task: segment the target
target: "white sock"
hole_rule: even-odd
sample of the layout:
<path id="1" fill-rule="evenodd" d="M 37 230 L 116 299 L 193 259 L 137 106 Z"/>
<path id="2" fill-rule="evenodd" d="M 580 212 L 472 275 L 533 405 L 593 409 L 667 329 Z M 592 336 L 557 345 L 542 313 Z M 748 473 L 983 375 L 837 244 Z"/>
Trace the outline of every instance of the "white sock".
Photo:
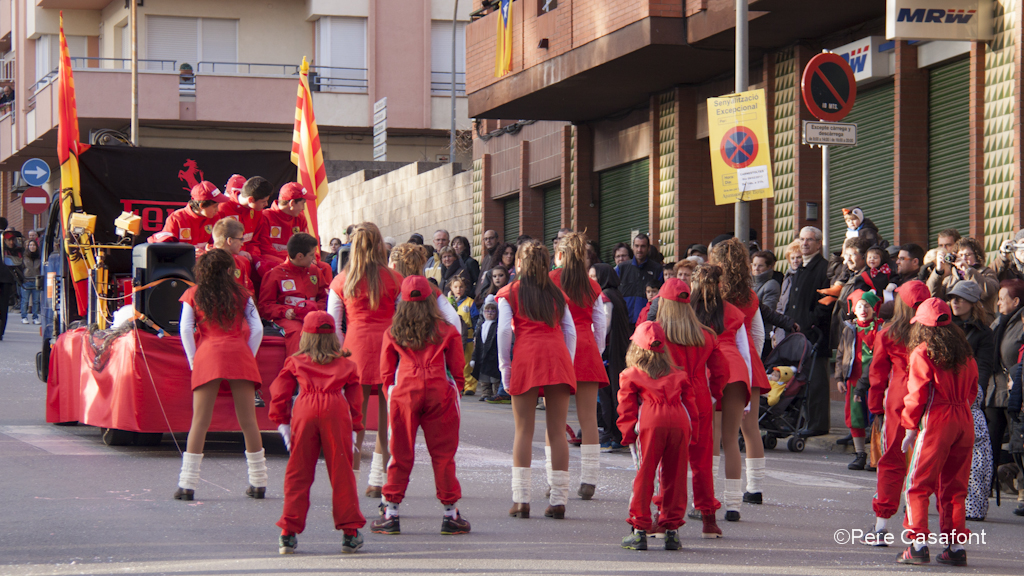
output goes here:
<path id="1" fill-rule="evenodd" d="M 372 456 L 370 472 L 368 478 L 368 484 L 371 486 L 382 487 L 385 482 L 384 467 L 383 455 L 374 451 Z"/>
<path id="2" fill-rule="evenodd" d="M 712 465 L 712 475 L 717 484 L 718 477 L 719 467 L 721 458 L 721 454 L 717 456 L 713 456 Z"/>
<path id="3" fill-rule="evenodd" d="M 887 529 L 887 523 L 888 519 L 879 517 L 876 517 L 875 531 L 877 532 L 883 530 Z"/>
<path id="4" fill-rule="evenodd" d="M 551 446 L 545 445 L 545 470 L 546 472 L 545 479 L 549 484 L 550 488 L 550 480 L 549 480 L 552 469 L 552 451 Z"/>
<path id="5" fill-rule="evenodd" d="M 553 506 L 564 505 L 567 503 L 569 489 L 570 477 L 568 471 L 553 470 L 548 473 L 548 482 L 551 487 L 551 494 L 549 500 L 549 504 Z"/>
<path id="6" fill-rule="evenodd" d="M 954 544 L 950 545 L 950 550 L 953 552 L 959 552 L 964 550 L 964 546 L 960 544 Z"/>
<path id="7" fill-rule="evenodd" d="M 596 486 L 600 468 L 599 456 L 600 454 L 600 444 L 583 444 L 580 446 L 581 452 L 581 484 L 588 484 Z"/>
<path id="8" fill-rule="evenodd" d="M 265 456 L 265 450 L 262 449 L 257 452 L 245 452 L 248 468 L 248 472 L 249 484 L 254 487 L 266 487 L 268 482 L 268 474 Z"/>
<path id="9" fill-rule="evenodd" d="M 399 504 L 385 500 L 382 496 L 382 500 L 386 507 L 385 515 L 389 518 L 399 516 L 398 511 Z"/>
<path id="10" fill-rule="evenodd" d="M 203 458 L 203 453 L 196 454 L 185 452 L 182 455 L 182 465 L 180 473 L 178 487 L 185 489 L 195 490 L 199 481 L 200 465 Z"/>
<path id="11" fill-rule="evenodd" d="M 914 548 L 915 551 L 919 551 L 926 547 L 928 543 L 924 542 L 915 541 L 913 544 Z"/>
<path id="12" fill-rule="evenodd" d="M 865 437 L 853 437 L 853 442 L 855 449 L 856 453 L 865 453 Z"/>
<path id="13" fill-rule="evenodd" d="M 444 516 L 451 518 L 455 518 L 457 516 L 458 512 L 457 508 L 456 508 L 455 504 L 442 504 L 444 511 Z"/>
<path id="14" fill-rule="evenodd" d="M 742 500 L 742 481 L 739 479 L 725 479 L 724 484 L 724 494 L 723 503 L 727 511 L 739 511 Z"/>
<path id="15" fill-rule="evenodd" d="M 762 483 L 765 476 L 765 470 L 766 460 L 764 457 L 760 458 L 752 458 L 748 457 L 745 459 L 747 478 L 747 492 L 754 493 L 758 493 L 762 492 Z"/>
<path id="16" fill-rule="evenodd" d="M 532 470 L 528 467 L 512 467 L 512 494 L 514 503 L 524 503 L 528 504 L 530 501 L 530 493 L 532 477 Z"/>

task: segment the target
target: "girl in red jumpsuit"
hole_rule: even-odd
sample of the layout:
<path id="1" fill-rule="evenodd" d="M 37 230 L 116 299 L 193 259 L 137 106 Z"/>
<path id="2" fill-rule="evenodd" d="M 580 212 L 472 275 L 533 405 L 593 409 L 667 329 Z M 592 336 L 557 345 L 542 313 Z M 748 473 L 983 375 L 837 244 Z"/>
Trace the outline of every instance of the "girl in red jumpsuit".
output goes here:
<path id="1" fill-rule="evenodd" d="M 703 521 L 702 537 L 707 538 L 719 538 L 723 533 L 716 523 L 715 512 L 721 505 L 714 495 L 714 477 L 712 472 L 713 450 L 713 402 L 721 401 L 722 391 L 729 374 L 729 366 L 720 348 L 718 335 L 699 322 L 690 304 L 690 289 L 686 282 L 673 278 L 668 278 L 659 293 L 660 301 L 657 313 L 657 322 L 665 330 L 667 347 L 674 364 L 689 374 L 695 397 L 699 427 L 698 442 L 692 439 L 689 448 L 689 462 L 693 478 L 693 495 L 694 505 Z"/>
<path id="2" fill-rule="evenodd" d="M 304 317 L 298 352 L 287 358 L 281 371 L 271 386 L 270 419 L 279 425 L 290 452 L 284 480 L 284 502 L 283 513 L 277 524 L 282 530 L 279 542 L 280 554 L 293 554 L 297 545 L 297 533 L 303 532 L 310 503 L 309 495 L 321 448 L 324 455 L 332 490 L 332 506 L 335 529 L 343 531 L 342 553 L 353 553 L 363 545 L 363 539 L 357 530 L 365 525 L 365 519 L 360 511 L 355 479 L 351 466 L 353 454 L 352 431 L 361 427 L 361 408 L 362 394 L 355 365 L 347 359 L 349 352 L 342 350 L 336 336 L 335 321 L 327 312 L 317 311 Z M 292 408 L 292 397 L 297 385 L 300 390 Z"/>
<path id="3" fill-rule="evenodd" d="M 414 462 L 417 430 L 422 428 L 434 471 L 436 494 L 445 509 L 441 529 L 443 535 L 464 534 L 470 531 L 470 523 L 462 518 L 454 504 L 461 498 L 461 488 L 455 473 L 455 455 L 458 447 L 460 418 L 460 398 L 464 384 L 464 355 L 460 333 L 441 317 L 430 283 L 422 276 L 409 276 L 403 280 L 401 296 L 391 328 L 384 336 L 380 368 L 389 411 L 390 451 L 386 483 L 383 488 L 381 517 L 371 524 L 373 533 L 400 534 L 398 507 L 404 498 Z"/>
<path id="4" fill-rule="evenodd" d="M 198 482 L 206 435 L 212 418 L 215 401 L 224 381 L 230 387 L 238 422 L 244 437 L 249 480 L 246 496 L 258 499 L 264 498 L 268 478 L 265 455 L 255 413 L 254 396 L 262 381 L 255 356 L 262 339 L 263 329 L 250 293 L 235 280 L 235 264 L 231 255 L 222 249 L 212 249 L 197 261 L 195 269 L 197 285 L 186 291 L 180 299 L 183 304 L 180 322 L 181 341 L 192 370 L 193 414 L 177 490 L 173 497 L 179 500 L 192 500 Z"/>
<path id="5" fill-rule="evenodd" d="M 673 368 L 670 355 L 665 345 L 667 340 L 663 329 L 656 322 L 643 322 L 634 333 L 626 359 L 628 368 L 620 374 L 617 426 L 623 435 L 623 444 L 636 444 L 639 466 L 633 485 L 629 522 L 634 528 L 621 542 L 624 549 L 647 550 L 646 532 L 651 528 L 650 506 L 656 477 L 660 467 L 661 509 L 659 523 L 665 530 L 665 550 L 679 550 L 680 542 L 677 530 L 683 524 L 686 507 L 686 475 L 690 440 L 699 442 L 699 419 L 693 386 L 687 373 Z"/>
<path id="6" fill-rule="evenodd" d="M 364 397 L 362 411 L 365 417 L 367 403 L 371 395 L 378 395 L 378 423 L 376 440 L 366 495 L 379 499 L 384 481 L 384 464 L 388 459 L 388 413 L 385 399 L 381 391 L 380 358 L 383 335 L 390 328 L 403 276 L 388 268 L 384 242 L 378 227 L 374 223 L 365 222 L 356 227 L 352 235 L 350 258 L 345 270 L 340 272 L 331 283 L 328 293 L 328 310 L 337 321 L 339 341 L 353 353 L 351 357 L 357 366 Z M 356 444 L 361 449 L 364 430 L 357 433 Z M 340 333 L 343 318 L 346 322 L 347 333 Z"/>
<path id="7" fill-rule="evenodd" d="M 951 325 L 952 313 L 946 303 L 937 298 L 931 298 L 920 305 L 912 321 L 914 325 L 911 332 L 908 388 L 900 418 L 906 433 L 901 447 L 903 453 L 915 446 L 907 476 L 905 529 L 913 542 L 898 558 L 899 563 L 920 564 L 929 563 L 928 538 L 928 512 L 930 495 L 936 494 L 942 540 L 948 545 L 937 558 L 939 563 L 966 567 L 966 553 L 962 545 L 969 535 L 965 525 L 965 504 L 972 460 L 974 437 L 974 423 L 971 407 L 978 393 L 978 370 L 972 348 L 961 330 Z"/>
<path id="8" fill-rule="evenodd" d="M 873 532 L 863 541 L 867 545 L 886 546 L 887 522 L 897 511 L 907 471 L 906 457 L 899 449 L 906 431 L 900 422 L 907 390 L 907 368 L 911 321 L 917 307 L 930 297 L 930 292 L 923 282 L 915 280 L 901 285 L 898 289 L 893 316 L 875 337 L 869 374 L 868 410 L 877 416 L 883 415 L 882 454 L 877 466 L 877 484 L 872 506 L 877 517 Z"/>
<path id="9" fill-rule="evenodd" d="M 599 473 L 599 461 L 600 447 L 597 420 L 597 401 L 598 389 L 608 385 L 609 381 L 602 357 L 605 348 L 606 318 L 603 295 L 600 286 L 589 277 L 586 259 L 587 238 L 583 233 L 572 232 L 566 235 L 558 244 L 555 256 L 555 264 L 559 267 L 549 273 L 550 278 L 562 291 L 573 319 L 577 337 L 574 367 L 576 381 L 576 400 L 577 414 L 582 432 L 582 443 L 580 447 L 581 477 L 577 493 L 584 501 L 593 498 Z M 551 469 L 550 446 L 546 446 L 546 466 Z"/>
<path id="10" fill-rule="evenodd" d="M 551 448 L 552 468 L 546 472 L 551 490 L 545 516 L 560 519 L 564 518 L 569 486 L 568 458 L 568 443 L 561 431 L 565 429 L 570 395 L 575 392 L 576 382 L 573 364 L 577 336 L 571 314 L 562 293 L 549 277 L 550 259 L 546 247 L 538 241 L 532 240 L 522 244 L 515 254 L 517 275 L 515 281 L 501 288 L 497 295 L 499 314 L 497 339 L 499 363 L 503 387 L 511 395 L 515 429 L 512 476 L 513 505 L 509 513 L 512 517 L 529 518 L 532 450 L 537 398 L 542 391 L 546 401 L 546 430 L 558 432 L 547 438 Z M 515 337 L 514 354 L 512 348 L 513 332 Z"/>

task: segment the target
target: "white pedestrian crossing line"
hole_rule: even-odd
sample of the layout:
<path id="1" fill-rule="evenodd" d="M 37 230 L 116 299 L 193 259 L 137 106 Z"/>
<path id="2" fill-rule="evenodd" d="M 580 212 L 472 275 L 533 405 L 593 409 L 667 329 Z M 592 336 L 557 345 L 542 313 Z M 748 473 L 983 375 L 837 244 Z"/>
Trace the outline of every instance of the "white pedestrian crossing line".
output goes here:
<path id="1" fill-rule="evenodd" d="M 118 451 L 96 443 L 93 438 L 80 437 L 63 431 L 59 428 L 51 425 L 23 425 L 21 426 L 0 426 L 0 433 L 40 449 L 52 455 L 73 456 L 95 456 L 118 455 Z"/>

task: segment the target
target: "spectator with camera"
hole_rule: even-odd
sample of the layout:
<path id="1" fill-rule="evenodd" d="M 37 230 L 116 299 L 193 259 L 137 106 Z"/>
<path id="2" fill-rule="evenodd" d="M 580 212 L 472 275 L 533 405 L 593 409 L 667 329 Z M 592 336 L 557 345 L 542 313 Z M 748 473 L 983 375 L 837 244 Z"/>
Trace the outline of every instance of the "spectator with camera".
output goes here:
<path id="1" fill-rule="evenodd" d="M 995 312 L 999 288 L 999 282 L 995 271 L 984 265 L 985 255 L 982 244 L 972 237 L 963 237 L 954 244 L 951 251 L 940 249 L 940 257 L 928 278 L 927 285 L 934 297 L 945 299 L 947 292 L 960 281 L 969 280 L 976 282 L 982 289 L 981 301 L 990 314 Z"/>
<path id="2" fill-rule="evenodd" d="M 995 260 L 994 264 L 997 277 L 999 281 L 1015 279 L 1024 279 L 1024 229 L 1017 232 L 1013 239 L 1003 242 L 999 250 L 999 255 Z"/>

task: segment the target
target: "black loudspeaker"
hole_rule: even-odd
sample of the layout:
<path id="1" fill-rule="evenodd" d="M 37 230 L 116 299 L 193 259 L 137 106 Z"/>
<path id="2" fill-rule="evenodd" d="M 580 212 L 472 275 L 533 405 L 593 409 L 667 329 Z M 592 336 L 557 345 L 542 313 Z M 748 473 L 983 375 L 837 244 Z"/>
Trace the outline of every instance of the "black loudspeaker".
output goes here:
<path id="1" fill-rule="evenodd" d="M 182 305 L 179 299 L 190 286 L 182 280 L 194 281 L 193 270 L 195 263 L 195 249 L 193 245 L 182 243 L 137 244 L 132 250 L 133 278 L 133 285 L 137 288 L 162 280 L 167 280 L 133 295 L 135 309 L 146 316 L 156 325 L 171 334 L 178 335 Z"/>

